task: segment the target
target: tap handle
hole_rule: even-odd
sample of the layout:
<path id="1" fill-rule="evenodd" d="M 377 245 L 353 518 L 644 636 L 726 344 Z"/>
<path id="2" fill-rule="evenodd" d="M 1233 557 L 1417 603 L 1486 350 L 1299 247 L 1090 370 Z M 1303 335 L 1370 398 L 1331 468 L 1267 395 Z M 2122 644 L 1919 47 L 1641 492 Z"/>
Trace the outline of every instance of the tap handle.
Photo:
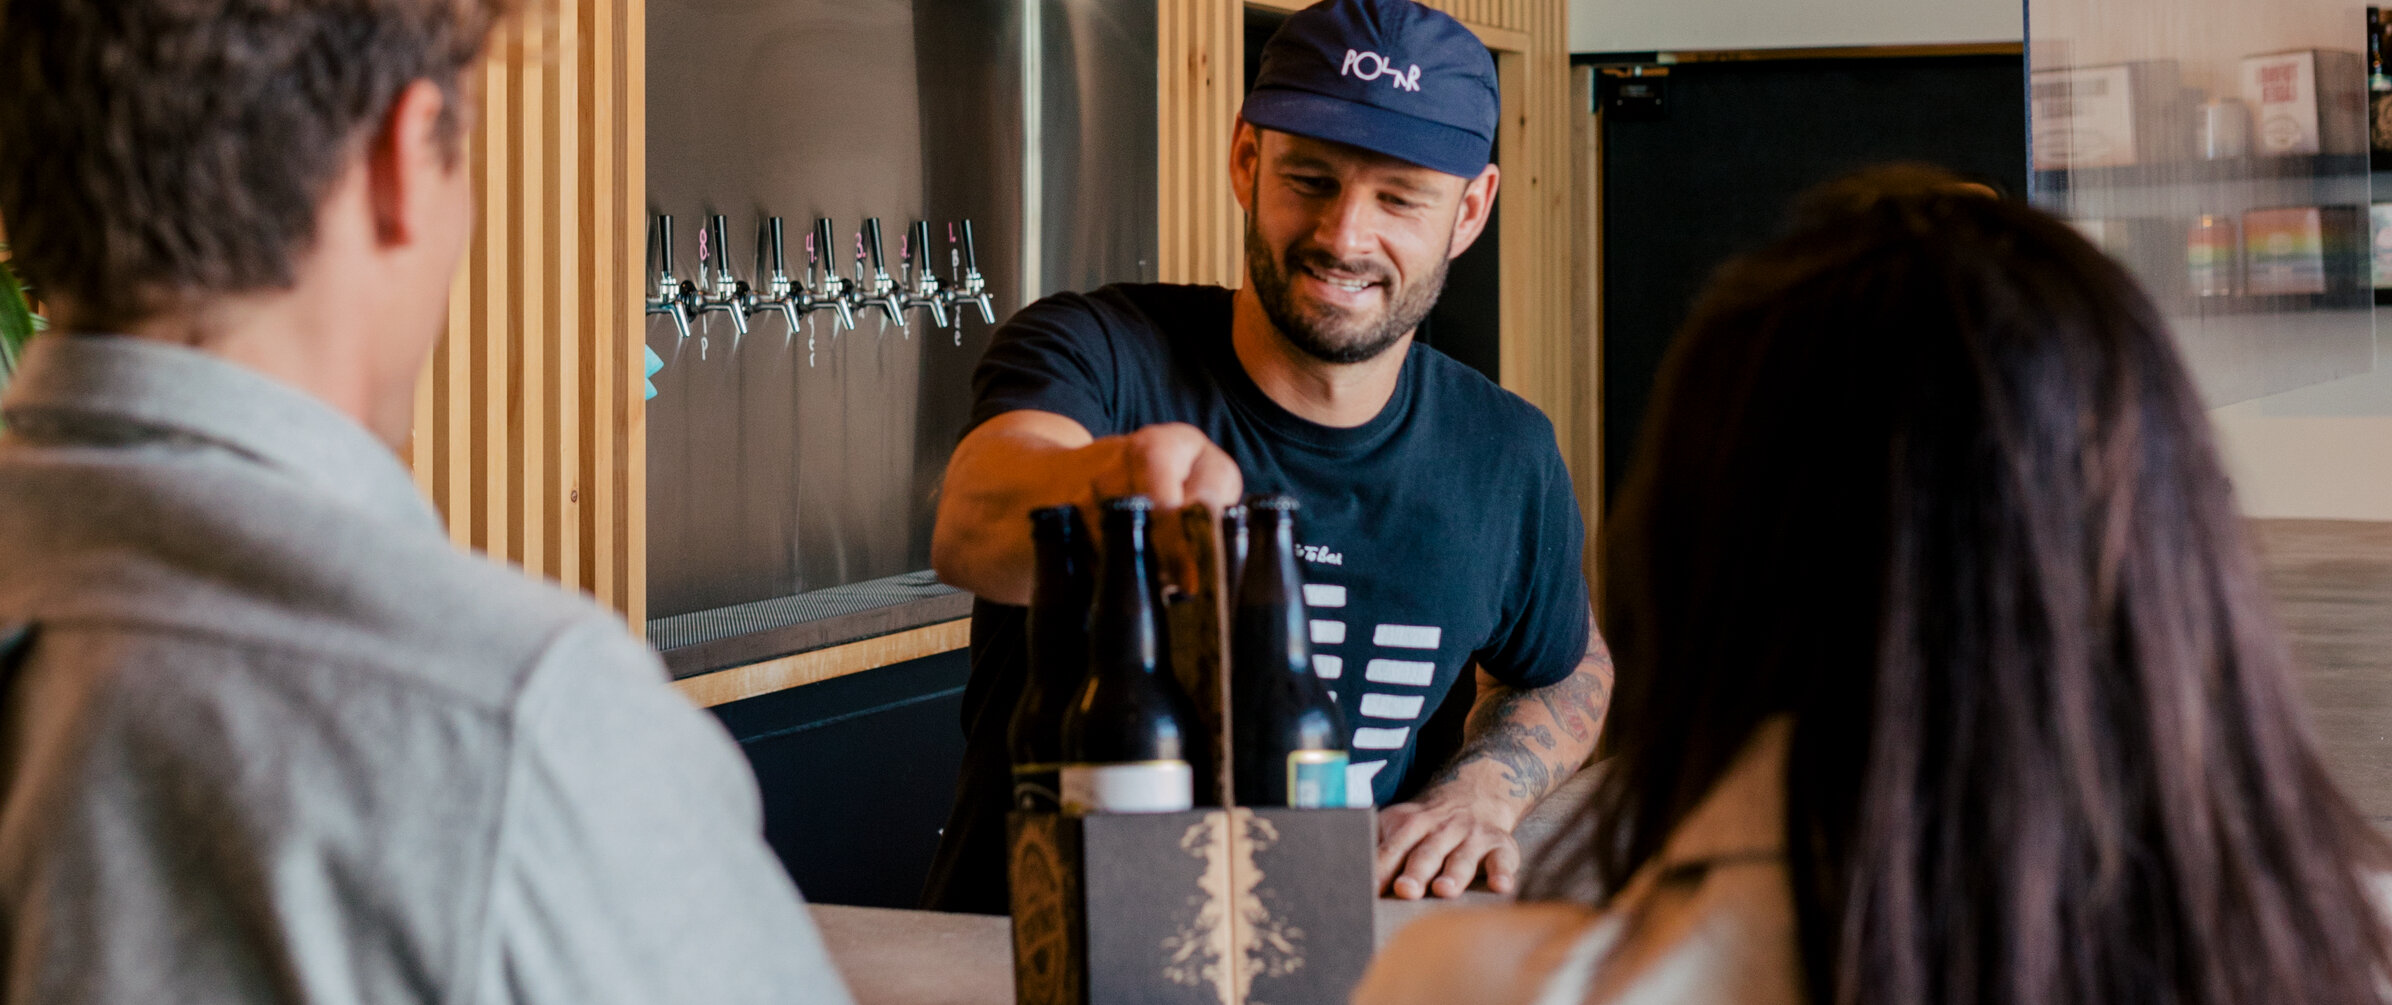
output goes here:
<path id="1" fill-rule="evenodd" d="M 711 218 L 711 223 L 713 251 L 716 262 L 715 273 L 721 280 L 728 280 L 732 278 L 729 262 L 727 235 L 727 220 L 723 214 L 714 214 Z"/>
<path id="2" fill-rule="evenodd" d="M 885 275 L 886 271 L 884 258 L 883 235 L 879 218 L 867 218 L 865 222 L 864 239 L 874 273 L 878 275 Z"/>
<path id="3" fill-rule="evenodd" d="M 771 216 L 767 222 L 772 272 L 777 277 L 785 274 L 784 224 L 781 216 Z"/>
<path id="4" fill-rule="evenodd" d="M 976 254 L 972 222 L 967 218 L 961 221 L 961 237 L 965 268 L 968 273 L 977 273 Z"/>
<path id="5" fill-rule="evenodd" d="M 817 219 L 814 241 L 815 249 L 824 263 L 828 275 L 835 276 L 837 272 L 836 260 L 832 257 L 834 253 L 831 239 L 835 223 L 829 218 L 825 217 Z"/>
<path id="6" fill-rule="evenodd" d="M 673 219 L 670 214 L 657 214 L 653 233 L 657 241 L 656 259 L 660 276 L 670 276 L 673 271 L 672 257 L 674 248 Z"/>
<path id="7" fill-rule="evenodd" d="M 928 252 L 929 238 L 929 226 L 927 220 L 918 220 L 911 229 L 906 257 L 909 265 L 915 266 L 919 275 L 925 277 L 930 276 Z"/>

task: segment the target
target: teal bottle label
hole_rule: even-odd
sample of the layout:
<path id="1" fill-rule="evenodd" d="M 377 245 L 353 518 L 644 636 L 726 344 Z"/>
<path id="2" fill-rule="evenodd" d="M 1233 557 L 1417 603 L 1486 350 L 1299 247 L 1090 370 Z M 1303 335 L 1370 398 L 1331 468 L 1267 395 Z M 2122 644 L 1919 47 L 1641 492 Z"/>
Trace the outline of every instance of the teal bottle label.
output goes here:
<path id="1" fill-rule="evenodd" d="M 1298 751 L 1290 754 L 1287 761 L 1288 805 L 1294 808 L 1342 808 L 1347 806 L 1346 786 L 1348 755 L 1342 751 Z"/>

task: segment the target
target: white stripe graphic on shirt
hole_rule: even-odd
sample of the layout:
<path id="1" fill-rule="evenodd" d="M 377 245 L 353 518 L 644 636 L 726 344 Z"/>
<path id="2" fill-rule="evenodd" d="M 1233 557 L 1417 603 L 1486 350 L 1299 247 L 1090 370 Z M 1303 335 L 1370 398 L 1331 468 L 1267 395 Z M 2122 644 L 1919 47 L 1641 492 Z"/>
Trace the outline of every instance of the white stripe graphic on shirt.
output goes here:
<path id="1" fill-rule="evenodd" d="M 1352 738 L 1352 747 L 1362 750 L 1398 750 L 1404 746 L 1410 731 L 1410 727 L 1393 728 L 1371 727 L 1361 727 L 1354 730 Z"/>
<path id="2" fill-rule="evenodd" d="M 1419 695 L 1402 696 L 1376 693 L 1369 693 L 1362 696 L 1360 711 L 1363 716 L 1384 719 L 1409 720 L 1417 717 L 1424 706 L 1425 698 Z"/>
<path id="3" fill-rule="evenodd" d="M 1304 601 L 1308 608 L 1341 608 L 1347 606 L 1347 590 L 1345 586 L 1320 584 L 1305 584 L 1302 589 Z"/>
<path id="4" fill-rule="evenodd" d="M 1333 645 L 1342 644 L 1346 637 L 1346 626 L 1344 622 L 1325 620 L 1311 620 L 1310 625 L 1311 642 L 1317 645 Z"/>
<path id="5" fill-rule="evenodd" d="M 1365 678 L 1372 682 L 1413 686 L 1428 686 L 1433 683 L 1437 666 L 1431 662 L 1372 659 L 1366 666 Z"/>
<path id="6" fill-rule="evenodd" d="M 1376 626 L 1373 643 L 1382 647 L 1416 649 L 1437 649 L 1441 642 L 1441 628 L 1434 626 L 1416 626 L 1384 624 Z"/>
<path id="7" fill-rule="evenodd" d="M 1312 658 L 1314 670 L 1317 676 L 1323 679 L 1336 679 L 1342 676 L 1342 658 L 1336 655 L 1322 654 L 1314 654 Z"/>
<path id="8" fill-rule="evenodd" d="M 1355 808 L 1370 808 L 1375 802 L 1372 779 L 1385 765 L 1386 761 L 1368 761 L 1348 764 L 1346 781 L 1348 806 Z"/>

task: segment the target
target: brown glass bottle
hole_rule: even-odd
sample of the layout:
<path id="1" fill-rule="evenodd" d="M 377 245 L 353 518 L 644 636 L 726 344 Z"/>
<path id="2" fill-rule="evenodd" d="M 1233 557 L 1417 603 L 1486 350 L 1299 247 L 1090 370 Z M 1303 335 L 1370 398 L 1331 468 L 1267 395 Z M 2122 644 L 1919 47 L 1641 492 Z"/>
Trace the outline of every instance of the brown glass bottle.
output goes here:
<path id="1" fill-rule="evenodd" d="M 1063 811 L 1074 814 L 1181 811 L 1192 807 L 1202 741 L 1194 708 L 1168 667 L 1165 631 L 1150 540 L 1151 502 L 1142 496 L 1108 500 L 1102 505 L 1100 574 L 1089 623 L 1088 676 L 1063 720 L 1065 764 L 1060 774 Z"/>
<path id="2" fill-rule="evenodd" d="M 1061 809 L 1059 772 L 1062 764 L 1062 720 L 1087 674 L 1087 629 L 1095 572 L 1094 550 L 1084 522 L 1076 506 L 1066 505 L 1035 510 L 1031 515 L 1035 581 L 1027 618 L 1027 674 L 1009 724 L 1007 740 L 1012 769 L 1014 809 L 1052 813 Z"/>
<path id="3" fill-rule="evenodd" d="M 1295 543 L 1296 500 L 1281 494 L 1247 499 L 1250 547 L 1232 621 L 1232 775 L 1238 805 L 1317 808 L 1347 806 L 1346 783 L 1349 735 L 1342 711 L 1314 671 Z"/>

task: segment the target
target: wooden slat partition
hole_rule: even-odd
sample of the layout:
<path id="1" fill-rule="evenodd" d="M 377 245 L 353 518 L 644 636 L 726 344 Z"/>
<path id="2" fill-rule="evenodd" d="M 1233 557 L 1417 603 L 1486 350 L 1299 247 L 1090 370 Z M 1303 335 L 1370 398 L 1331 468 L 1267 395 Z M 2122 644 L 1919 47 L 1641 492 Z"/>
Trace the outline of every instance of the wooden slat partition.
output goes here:
<path id="1" fill-rule="evenodd" d="M 593 594 L 639 627 L 645 620 L 645 443 L 640 299 L 644 264 L 632 249 L 644 240 L 644 0 L 532 0 L 492 38 L 491 57 L 476 77 L 480 109 L 467 146 L 480 216 L 449 305 L 448 329 L 421 384 L 410 458 L 420 485 L 433 498 L 458 543 Z"/>
<path id="2" fill-rule="evenodd" d="M 1242 95 L 1244 55 L 1243 5 L 1235 0 L 1159 0 L 1159 233 L 1159 274 L 1163 281 L 1238 286 L 1243 278 L 1243 216 L 1228 180 L 1228 149 Z"/>
<path id="3" fill-rule="evenodd" d="M 1504 170 L 1501 197 L 1501 372 L 1503 385 L 1542 409 L 1554 423 L 1562 454 L 1580 483 L 1582 500 L 1594 498 L 1586 489 L 1599 474 L 1595 411 L 1583 377 L 1592 363 L 1592 333 L 1572 324 L 1571 290 L 1578 280 L 1572 257 L 1571 78 L 1567 57 L 1567 0 L 1432 0 L 1429 5 L 1455 15 L 1496 52 L 1504 103 L 1496 157 Z M 1161 277 L 1164 281 L 1238 286 L 1243 280 L 1242 214 L 1226 189 L 1227 144 L 1242 97 L 1243 4 L 1234 0 L 1163 0 L 1159 70 Z M 1290 12 L 1310 5 L 1308 0 L 1253 0 L 1252 6 Z"/>

